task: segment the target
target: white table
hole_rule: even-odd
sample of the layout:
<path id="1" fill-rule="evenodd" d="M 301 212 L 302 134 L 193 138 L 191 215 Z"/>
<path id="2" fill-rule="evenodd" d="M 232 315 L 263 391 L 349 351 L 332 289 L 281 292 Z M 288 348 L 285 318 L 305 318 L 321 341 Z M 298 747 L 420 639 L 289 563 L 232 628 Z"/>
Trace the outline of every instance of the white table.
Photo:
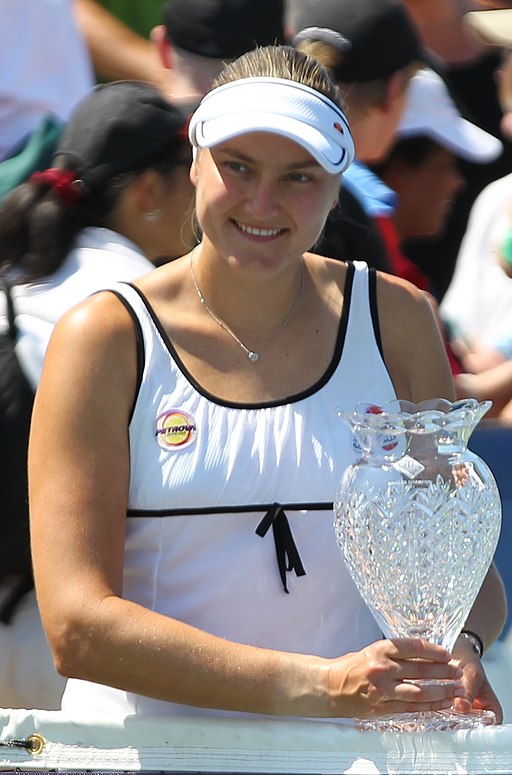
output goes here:
<path id="1" fill-rule="evenodd" d="M 105 772 L 226 773 L 278 773 L 290 775 L 337 775 L 343 773 L 354 775 L 377 775 L 382 772 L 397 775 L 455 774 L 512 773 L 512 724 L 471 731 L 424 733 L 386 733 L 362 732 L 348 726 L 324 721 L 252 720 L 173 720 L 109 715 L 90 717 L 66 714 L 56 711 L 0 710 L 0 771 L 43 772 L 57 769 L 61 772 L 86 771 Z M 26 739 L 35 732 L 44 740 L 42 752 L 35 756 L 22 748 L 5 747 L 5 741 Z"/>

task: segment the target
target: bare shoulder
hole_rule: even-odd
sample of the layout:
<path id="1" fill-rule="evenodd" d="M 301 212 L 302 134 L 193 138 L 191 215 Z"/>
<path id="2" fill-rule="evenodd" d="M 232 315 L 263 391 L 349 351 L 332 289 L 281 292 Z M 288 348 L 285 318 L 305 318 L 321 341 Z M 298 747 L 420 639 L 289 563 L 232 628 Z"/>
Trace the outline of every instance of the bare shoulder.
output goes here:
<path id="1" fill-rule="evenodd" d="M 428 294 L 401 278 L 377 272 L 377 307 L 383 352 L 386 363 L 399 397 L 416 401 L 439 396 L 450 398 L 453 396 L 453 385 L 441 329 L 436 315 L 435 302 Z"/>
<path id="2" fill-rule="evenodd" d="M 325 256 L 321 254 L 306 252 L 303 256 L 305 262 L 311 270 L 319 273 L 332 274 L 340 273 L 344 275 L 348 266 L 347 262 L 342 260 Z"/>
<path id="3" fill-rule="evenodd" d="M 57 322 L 52 339 L 64 340 L 68 338 L 78 340 L 85 346 L 89 345 L 96 347 L 101 343 L 107 345 L 120 337 L 126 336 L 133 331 L 133 323 L 131 317 L 123 303 L 116 294 L 106 290 L 98 292 L 71 307 Z"/>
<path id="4" fill-rule="evenodd" d="M 431 322 L 433 321 L 433 314 L 432 307 L 427 294 L 406 280 L 380 271 L 377 274 L 377 291 L 379 311 L 381 326 L 387 324 L 396 326 L 398 321 L 409 321 L 412 325 L 416 323 L 420 325 L 425 324 L 425 318 Z"/>
<path id="5" fill-rule="evenodd" d="M 137 376 L 137 341 L 132 317 L 118 297 L 110 291 L 101 291 L 75 305 L 60 318 L 52 334 L 46 354 L 39 389 L 41 393 L 57 396 L 59 404 L 80 400 L 89 406 L 101 400 L 120 407 L 125 413 L 134 394 Z"/>
<path id="6" fill-rule="evenodd" d="M 330 287 L 336 287 L 339 291 L 343 292 L 347 275 L 348 264 L 344 261 L 327 257 L 320 254 L 306 252 L 303 257 L 309 272 L 315 282 L 326 290 Z"/>

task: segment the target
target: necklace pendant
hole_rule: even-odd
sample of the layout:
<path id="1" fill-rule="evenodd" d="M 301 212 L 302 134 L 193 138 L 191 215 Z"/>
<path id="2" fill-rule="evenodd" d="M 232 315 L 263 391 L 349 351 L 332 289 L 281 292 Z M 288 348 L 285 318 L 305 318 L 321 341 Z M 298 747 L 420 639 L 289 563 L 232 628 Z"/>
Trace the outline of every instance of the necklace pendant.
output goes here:
<path id="1" fill-rule="evenodd" d="M 248 349 L 228 325 L 220 318 L 219 318 L 209 306 L 201 291 L 194 272 L 193 259 L 194 254 L 197 248 L 190 253 L 190 271 L 192 276 L 192 280 L 199 300 L 210 317 L 225 331 L 232 337 L 247 355 L 248 359 L 255 364 L 259 359 L 259 353 Z M 287 315 L 281 323 L 270 339 L 265 342 L 265 347 L 269 347 L 275 340 L 283 328 L 287 325 L 293 314 L 302 296 L 304 288 L 304 262 L 301 258 L 300 269 L 300 288 L 298 294 Z"/>

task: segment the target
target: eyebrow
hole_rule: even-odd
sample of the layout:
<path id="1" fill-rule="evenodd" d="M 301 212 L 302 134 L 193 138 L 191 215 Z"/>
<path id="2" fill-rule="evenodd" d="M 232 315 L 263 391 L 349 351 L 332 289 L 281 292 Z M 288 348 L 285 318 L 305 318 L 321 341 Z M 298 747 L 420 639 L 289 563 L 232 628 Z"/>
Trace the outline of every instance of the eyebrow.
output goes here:
<path id="1" fill-rule="evenodd" d="M 218 148 L 216 152 L 223 154 L 232 156 L 244 161 L 253 163 L 257 163 L 257 160 L 250 156 L 236 149 L 232 148 L 228 144 L 223 144 L 223 148 Z M 313 157 L 309 156 L 307 158 L 285 165 L 286 169 L 303 169 L 308 167 L 315 168 L 322 167 Z M 211 151 L 215 151 L 216 149 L 212 147 Z"/>

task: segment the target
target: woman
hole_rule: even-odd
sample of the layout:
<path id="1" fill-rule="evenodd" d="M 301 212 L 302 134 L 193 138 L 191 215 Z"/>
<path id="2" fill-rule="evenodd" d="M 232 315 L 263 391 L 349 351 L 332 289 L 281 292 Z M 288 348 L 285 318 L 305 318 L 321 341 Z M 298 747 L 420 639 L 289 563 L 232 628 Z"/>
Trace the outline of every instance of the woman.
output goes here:
<path id="1" fill-rule="evenodd" d="M 414 639 L 384 641 L 348 576 L 333 537 L 332 502 L 341 472 L 352 456 L 349 434 L 335 417 L 337 407 L 349 409 L 356 401 L 452 395 L 450 375 L 429 306 L 420 292 L 397 279 L 377 278 L 382 355 L 379 349 L 374 287 L 363 264 L 352 266 L 308 253 L 337 198 L 340 175 L 353 158 L 353 143 L 336 91 L 323 66 L 287 46 L 254 50 L 226 68 L 193 117 L 188 131 L 196 152 L 190 175 L 196 187 L 196 213 L 204 237 L 194 251 L 141 279 L 131 288 L 120 284 L 77 307 L 58 326 L 49 349 L 34 416 L 30 468 L 35 573 L 42 614 L 58 670 L 75 679 L 68 682 L 62 707 L 174 716 L 229 712 L 348 718 L 411 709 L 444 708 L 463 695 L 501 713 L 468 637 L 459 638 L 454 662 L 443 648 Z M 497 636 L 504 611 L 498 594 L 491 614 L 488 598 L 500 584 L 493 569 L 469 624 L 488 644 Z M 448 685 L 419 688 L 401 679 L 420 677 L 455 679 Z M 132 314 L 144 346 L 137 351 Z"/>
<path id="2" fill-rule="evenodd" d="M 129 280 L 146 273 L 157 262 L 181 254 L 195 243 L 191 216 L 193 189 L 188 174 L 191 161 L 190 145 L 185 130 L 188 115 L 164 100 L 152 86 L 139 82 L 117 82 L 94 90 L 78 105 L 60 137 L 53 168 L 38 172 L 11 193 L 0 212 L 0 272 L 9 274 L 19 335 L 15 348 L 21 366 L 33 390 L 37 386 L 48 341 L 54 325 L 63 313 L 93 292 L 117 280 Z M 63 682 L 53 668 L 33 593 L 25 594 L 31 587 L 31 578 L 24 573 L 9 574 L 4 562 L 0 569 L 0 695 L 5 706 L 53 708 L 60 706 Z M 26 498 L 20 499 L 17 492 L 9 498 L 9 471 L 22 479 L 27 465 L 15 469 L 13 447 L 21 445 L 19 466 L 23 458 L 24 428 L 18 424 L 17 440 L 4 439 L 2 449 L 4 500 L 13 511 L 19 506 L 19 524 L 28 522 Z M 2 530 L 7 546 L 17 546 L 21 556 L 29 538 L 21 547 L 19 532 L 3 513 Z M 0 324 L 7 325 L 3 294 L 0 298 Z M 9 396 L 9 376 L 2 374 L 2 388 Z M 17 567 L 24 567 L 22 557 Z"/>
<path id="3" fill-rule="evenodd" d="M 121 81 L 98 87 L 79 103 L 60 137 L 51 169 L 34 173 L 29 181 L 17 187 L 6 200 L 0 214 L 0 273 L 7 273 L 15 285 L 14 298 L 20 332 L 17 350 L 24 369 L 33 385 L 37 385 L 48 340 L 55 322 L 71 306 L 106 284 L 121 279 L 132 279 L 148 271 L 155 264 L 181 254 L 195 244 L 191 214 L 194 191 L 187 176 L 191 159 L 185 128 L 188 117 L 182 110 L 163 99 L 151 85 L 137 81 Z"/>

